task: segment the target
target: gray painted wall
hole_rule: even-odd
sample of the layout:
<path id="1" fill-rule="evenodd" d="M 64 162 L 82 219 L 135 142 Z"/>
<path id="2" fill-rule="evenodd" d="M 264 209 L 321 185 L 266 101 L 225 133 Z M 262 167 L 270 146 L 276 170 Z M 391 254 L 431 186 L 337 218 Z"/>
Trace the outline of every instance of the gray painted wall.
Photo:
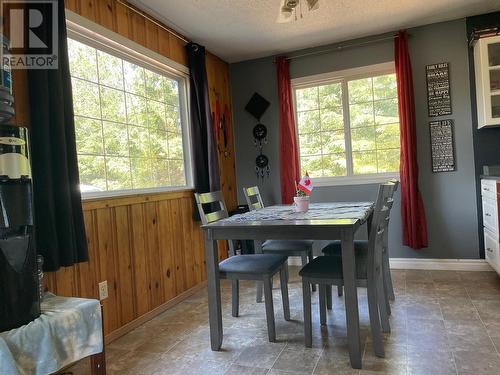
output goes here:
<path id="1" fill-rule="evenodd" d="M 479 252 L 477 227 L 476 190 L 474 178 L 474 166 L 465 19 L 410 29 L 410 47 L 413 69 L 417 123 L 418 158 L 420 169 L 420 187 L 426 208 L 429 236 L 429 248 L 417 251 L 402 246 L 399 195 L 392 216 L 390 232 L 390 251 L 392 257 L 453 258 L 479 258 Z M 239 203 L 245 203 L 241 187 L 259 184 L 266 204 L 280 203 L 278 145 L 278 103 L 274 57 L 260 59 L 232 64 L 230 68 L 235 130 L 236 167 Z M 425 65 L 445 61 L 450 63 L 453 115 L 447 117 L 455 120 L 455 137 L 458 168 L 456 172 L 433 174 L 431 170 L 430 146 L 426 98 Z M 291 61 L 291 74 L 293 78 L 379 63 L 393 60 L 393 41 L 383 42 L 300 58 Z M 255 91 L 271 101 L 271 106 L 261 119 L 268 127 L 269 143 L 264 146 L 264 153 L 270 157 L 271 177 L 262 182 L 257 179 L 254 172 L 254 161 L 257 151 L 253 145 L 252 128 L 257 122 L 243 110 L 246 103 Z M 377 185 L 366 185 L 323 187 L 316 188 L 313 193 L 312 201 L 375 200 Z M 289 54 L 303 54 L 306 50 Z M 328 45 L 316 49 L 329 49 Z"/>

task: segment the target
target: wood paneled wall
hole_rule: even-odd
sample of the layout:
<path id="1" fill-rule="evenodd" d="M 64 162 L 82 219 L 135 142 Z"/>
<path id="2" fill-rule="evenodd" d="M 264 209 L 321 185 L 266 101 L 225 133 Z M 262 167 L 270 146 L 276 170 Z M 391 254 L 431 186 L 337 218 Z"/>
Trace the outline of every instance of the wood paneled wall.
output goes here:
<path id="1" fill-rule="evenodd" d="M 98 283 L 107 279 L 110 298 L 103 301 L 105 321 L 104 329 L 107 335 L 113 332 L 203 282 L 205 278 L 203 235 L 198 223 L 192 220 L 193 208 L 192 191 L 182 191 L 87 201 L 83 202 L 84 216 L 89 248 L 89 262 L 61 269 L 57 273 L 46 273 L 46 287 L 59 295 L 98 298 Z M 115 0 L 65 0 L 68 9 L 183 65 L 187 63 L 184 41 Z M 207 52 L 207 69 L 211 106 L 218 99 L 222 109 L 227 104 L 231 110 L 228 64 Z M 219 147 L 220 170 L 222 187 L 228 209 L 236 208 L 236 191 L 234 149 L 232 135 L 232 117 L 227 120 L 231 135 L 227 148 Z M 36 118 L 30 121 L 26 71 L 15 71 L 13 76 L 16 105 L 16 117 L 10 122 L 23 126 L 36 126 Z M 227 256 L 226 246 L 222 243 L 219 249 L 220 259 Z"/>
<path id="2" fill-rule="evenodd" d="M 85 201 L 84 206 L 84 216 L 89 249 L 89 262 L 79 264 L 73 267 L 62 268 L 57 273 L 47 273 L 46 278 L 48 289 L 59 295 L 76 296 L 91 298 L 98 298 L 98 283 L 104 280 L 108 283 L 109 298 L 103 301 L 106 334 L 110 333 L 206 280 L 204 261 L 203 234 L 198 224 L 192 221 L 193 208 L 191 191 L 161 193 L 147 196 L 135 196 L 105 200 Z"/>

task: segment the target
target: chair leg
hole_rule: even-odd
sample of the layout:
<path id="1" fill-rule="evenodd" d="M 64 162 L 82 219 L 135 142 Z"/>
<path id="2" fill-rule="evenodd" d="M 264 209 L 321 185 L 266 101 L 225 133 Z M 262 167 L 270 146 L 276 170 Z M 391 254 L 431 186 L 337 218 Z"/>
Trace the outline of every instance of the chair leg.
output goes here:
<path id="1" fill-rule="evenodd" d="M 392 280 L 390 269 L 389 256 L 388 249 L 384 249 L 384 251 L 382 257 L 383 259 L 382 270 L 384 282 L 384 286 L 386 293 L 387 298 L 392 301 L 394 301 L 395 297 Z"/>
<path id="2" fill-rule="evenodd" d="M 379 357 L 384 357 L 385 355 L 381 332 L 379 310 L 378 302 L 377 297 L 377 293 L 376 280 L 375 283 L 368 281 L 367 289 L 368 297 L 368 305 L 369 309 L 370 325 L 375 355 Z"/>
<path id="3" fill-rule="evenodd" d="M 343 286 L 337 286 L 337 289 L 338 297 L 342 297 L 343 295 Z"/>
<path id="4" fill-rule="evenodd" d="M 310 348 L 312 345 L 312 328 L 311 305 L 311 292 L 309 282 L 304 278 L 302 279 L 303 299 L 303 303 L 304 325 L 304 332 L 305 346 Z"/>
<path id="5" fill-rule="evenodd" d="M 330 285 L 326 285 L 326 303 L 326 307 L 328 310 L 332 310 L 333 301 L 332 290 L 332 286 Z"/>
<path id="6" fill-rule="evenodd" d="M 262 303 L 263 301 L 263 286 L 262 281 L 257 281 L 256 284 L 256 302 L 258 303 Z"/>
<path id="7" fill-rule="evenodd" d="M 286 282 L 288 285 L 289 279 L 289 274 L 288 259 L 285 266 L 284 265 L 284 270 L 286 278 Z"/>
<path id="8" fill-rule="evenodd" d="M 239 315 L 239 280 L 233 278 L 232 283 L 232 316 L 234 317 L 238 317 Z"/>
<path id="9" fill-rule="evenodd" d="M 383 282 L 383 276 L 381 273 L 377 278 L 377 295 L 379 307 L 380 318 L 382 330 L 385 333 L 390 333 L 389 313 L 387 309 L 387 305 L 388 299 L 385 293 Z"/>
<path id="10" fill-rule="evenodd" d="M 326 285 L 322 284 L 319 284 L 319 299 L 320 319 L 320 324 L 322 325 L 326 325 L 326 306 L 327 290 Z"/>
<path id="11" fill-rule="evenodd" d="M 290 321 L 290 314 L 289 297 L 288 293 L 287 276 L 287 264 L 285 263 L 280 271 L 280 282 L 282 298 L 284 317 L 286 321 Z"/>
<path id="12" fill-rule="evenodd" d="M 273 302 L 272 291 L 272 286 L 271 277 L 264 279 L 263 284 L 265 304 L 268 333 L 269 341 L 274 343 L 276 340 L 275 324 L 274 313 Z"/>
<path id="13" fill-rule="evenodd" d="M 307 257 L 309 262 L 310 262 L 314 259 L 312 249 L 310 252 L 309 250 Z M 317 289 L 316 288 L 316 284 L 312 284 L 311 288 L 314 293 Z M 307 265 L 307 260 L 306 263 Z"/>

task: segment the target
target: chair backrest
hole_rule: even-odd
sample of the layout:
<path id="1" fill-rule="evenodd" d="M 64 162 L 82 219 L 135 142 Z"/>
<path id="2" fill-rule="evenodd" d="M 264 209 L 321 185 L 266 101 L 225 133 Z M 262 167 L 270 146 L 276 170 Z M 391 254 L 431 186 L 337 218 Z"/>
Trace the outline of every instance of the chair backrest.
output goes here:
<path id="1" fill-rule="evenodd" d="M 397 191 L 399 186 L 400 182 L 398 179 L 394 178 L 392 179 L 390 179 L 389 182 L 390 183 L 394 184 L 394 192 Z"/>
<path id="2" fill-rule="evenodd" d="M 390 197 L 392 200 L 394 196 L 394 194 L 397 190 L 399 186 L 400 182 L 400 181 L 396 179 L 392 179 L 388 181 L 388 183 L 393 185 L 392 191 L 391 192 Z M 390 212 L 389 210 L 389 215 L 386 220 L 387 222 L 387 226 L 385 230 L 384 237 L 384 250 L 385 252 L 388 248 L 388 228 L 390 217 Z M 393 200 L 392 201 L 390 205 L 390 209 L 392 209 L 393 204 Z"/>
<path id="3" fill-rule="evenodd" d="M 250 212 L 251 211 L 263 208 L 264 204 L 258 187 L 257 186 L 253 186 L 251 187 L 244 187 L 243 190 Z"/>
<path id="4" fill-rule="evenodd" d="M 388 227 L 389 215 L 394 201 L 392 197 L 394 190 L 394 183 L 384 183 L 379 186 L 378 196 L 375 205 L 368 244 L 368 260 L 367 258 L 368 276 L 369 279 L 381 271 L 382 263 L 382 253 L 384 249 L 384 240 Z"/>
<path id="5" fill-rule="evenodd" d="M 216 192 L 200 193 L 194 193 L 195 198 L 200 216 L 201 220 L 203 224 L 208 224 L 228 217 L 228 215 L 223 196 L 221 191 L 214 191 Z M 205 207 L 209 206 L 212 210 L 215 207 L 214 211 L 207 213 L 205 211 Z"/>
<path id="6" fill-rule="evenodd" d="M 228 217 L 228 213 L 225 205 L 223 196 L 221 191 L 214 191 L 216 192 L 200 193 L 194 193 L 195 198 L 197 205 L 200 217 L 203 224 L 209 224 Z M 229 240 L 228 242 L 229 250 L 228 255 L 232 256 L 236 254 L 234 245 L 233 241 Z M 205 207 L 208 207 L 214 211 L 207 213 L 205 211 Z"/>

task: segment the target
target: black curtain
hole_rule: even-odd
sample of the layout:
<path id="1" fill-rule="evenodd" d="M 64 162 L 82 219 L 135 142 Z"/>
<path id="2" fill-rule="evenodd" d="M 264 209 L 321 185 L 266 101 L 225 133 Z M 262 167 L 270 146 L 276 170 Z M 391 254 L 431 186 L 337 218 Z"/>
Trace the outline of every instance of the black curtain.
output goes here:
<path id="1" fill-rule="evenodd" d="M 205 62 L 205 48 L 195 43 L 188 43 L 186 46 L 190 75 L 190 103 L 191 131 L 192 147 L 193 151 L 192 156 L 193 164 L 194 190 L 199 193 L 220 190 L 220 181 L 218 164 L 218 160 L 213 132 L 211 113 L 208 92 L 208 86 Z M 194 210 L 196 217 L 198 210 Z"/>
<path id="2" fill-rule="evenodd" d="M 44 270 L 53 272 L 63 266 L 69 266 L 78 262 L 86 261 L 88 257 L 87 245 L 83 217 L 76 149 L 72 95 L 67 46 L 64 0 L 54 0 L 52 5 L 58 8 L 57 18 L 58 26 L 58 69 L 32 69 L 28 71 L 29 96 L 31 117 L 32 170 L 34 189 L 35 223 L 35 235 L 37 251 L 44 256 Z M 42 24 L 38 31 L 46 35 L 52 32 L 50 25 Z M 45 7 L 46 13 L 50 12 L 50 4 Z"/>

